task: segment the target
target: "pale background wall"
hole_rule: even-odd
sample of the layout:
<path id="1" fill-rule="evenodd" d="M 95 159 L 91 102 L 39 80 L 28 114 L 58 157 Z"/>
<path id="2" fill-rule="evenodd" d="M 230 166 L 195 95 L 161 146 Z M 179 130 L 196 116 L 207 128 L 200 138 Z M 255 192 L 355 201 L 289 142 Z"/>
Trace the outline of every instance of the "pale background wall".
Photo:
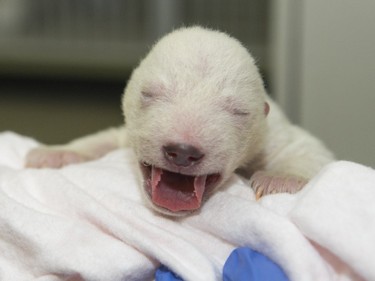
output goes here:
<path id="1" fill-rule="evenodd" d="M 272 54 L 275 64 L 272 72 L 275 84 L 273 90 L 276 97 L 288 112 L 292 119 L 323 139 L 336 154 L 339 159 L 346 159 L 366 164 L 375 167 L 375 13 L 375 1 L 371 0 L 354 1 L 350 0 L 330 0 L 280 1 L 276 0 L 273 4 L 273 37 Z"/>

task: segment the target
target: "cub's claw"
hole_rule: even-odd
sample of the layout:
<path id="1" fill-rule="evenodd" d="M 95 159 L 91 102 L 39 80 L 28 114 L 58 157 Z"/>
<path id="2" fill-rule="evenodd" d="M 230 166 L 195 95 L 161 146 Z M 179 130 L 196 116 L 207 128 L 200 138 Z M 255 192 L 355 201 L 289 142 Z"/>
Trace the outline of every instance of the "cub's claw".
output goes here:
<path id="1" fill-rule="evenodd" d="M 292 175 L 284 174 L 275 174 L 271 172 L 263 171 L 259 171 L 254 173 L 250 180 L 250 184 L 254 191 L 256 196 L 256 200 L 258 200 L 263 196 L 270 194 L 279 193 L 295 193 L 302 189 L 308 180 L 304 178 Z"/>

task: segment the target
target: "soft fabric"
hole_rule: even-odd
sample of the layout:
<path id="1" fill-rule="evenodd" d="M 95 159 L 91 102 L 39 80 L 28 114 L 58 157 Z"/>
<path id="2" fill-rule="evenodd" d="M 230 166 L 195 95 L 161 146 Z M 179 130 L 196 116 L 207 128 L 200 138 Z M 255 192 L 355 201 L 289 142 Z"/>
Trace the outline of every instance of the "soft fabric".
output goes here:
<path id="1" fill-rule="evenodd" d="M 247 247 L 264 255 L 278 265 L 290 280 L 375 280 L 375 173 L 372 169 L 350 162 L 337 162 L 327 166 L 299 193 L 294 195 L 282 194 L 268 196 L 259 201 L 255 200 L 253 192 L 240 177 L 234 175 L 228 183 L 205 203 L 201 210 L 186 218 L 168 218 L 154 212 L 142 201 L 137 174 L 137 162 L 131 150 L 117 150 L 98 160 L 57 170 L 47 169 L 39 170 L 22 168 L 26 152 L 37 145 L 36 141 L 11 133 L 1 133 L 0 141 L 0 280 L 21 281 L 47 281 L 70 280 L 111 281 L 154 280 L 156 270 L 163 264 L 183 280 L 201 281 L 222 280 L 223 268 L 228 258 L 235 248 Z"/>

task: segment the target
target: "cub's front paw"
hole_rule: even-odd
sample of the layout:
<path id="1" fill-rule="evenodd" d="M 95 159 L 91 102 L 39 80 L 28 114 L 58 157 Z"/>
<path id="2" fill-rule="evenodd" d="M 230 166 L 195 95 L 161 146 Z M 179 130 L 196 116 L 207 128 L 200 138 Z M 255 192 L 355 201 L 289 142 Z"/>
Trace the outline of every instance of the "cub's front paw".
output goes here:
<path id="1" fill-rule="evenodd" d="M 89 161 L 90 159 L 87 157 L 74 151 L 61 149 L 57 148 L 43 147 L 39 147 L 41 148 L 36 148 L 32 150 L 27 154 L 25 162 L 25 166 L 29 168 L 60 168 L 67 165 Z"/>
<path id="2" fill-rule="evenodd" d="M 261 197 L 269 194 L 280 193 L 295 193 L 302 189 L 303 187 L 308 181 L 307 179 L 292 175 L 284 174 L 275 174 L 271 172 L 265 171 L 259 171 L 254 173 L 250 180 L 250 184 L 254 191 L 256 195 L 257 201 Z"/>

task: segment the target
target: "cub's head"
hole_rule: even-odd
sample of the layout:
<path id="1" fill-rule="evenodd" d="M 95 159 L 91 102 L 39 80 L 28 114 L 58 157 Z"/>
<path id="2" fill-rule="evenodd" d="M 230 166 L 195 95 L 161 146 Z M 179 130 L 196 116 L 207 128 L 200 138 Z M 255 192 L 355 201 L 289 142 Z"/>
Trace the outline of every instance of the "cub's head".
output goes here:
<path id="1" fill-rule="evenodd" d="M 160 40 L 134 71 L 125 91 L 123 103 L 128 139 L 138 158 L 143 181 L 142 187 L 146 199 L 157 210 L 167 214 L 182 215 L 198 209 L 207 197 L 220 187 L 238 167 L 251 160 L 262 148 L 266 127 L 265 119 L 268 111 L 263 84 L 252 57 L 238 41 L 223 33 L 197 27 L 178 29 Z"/>

